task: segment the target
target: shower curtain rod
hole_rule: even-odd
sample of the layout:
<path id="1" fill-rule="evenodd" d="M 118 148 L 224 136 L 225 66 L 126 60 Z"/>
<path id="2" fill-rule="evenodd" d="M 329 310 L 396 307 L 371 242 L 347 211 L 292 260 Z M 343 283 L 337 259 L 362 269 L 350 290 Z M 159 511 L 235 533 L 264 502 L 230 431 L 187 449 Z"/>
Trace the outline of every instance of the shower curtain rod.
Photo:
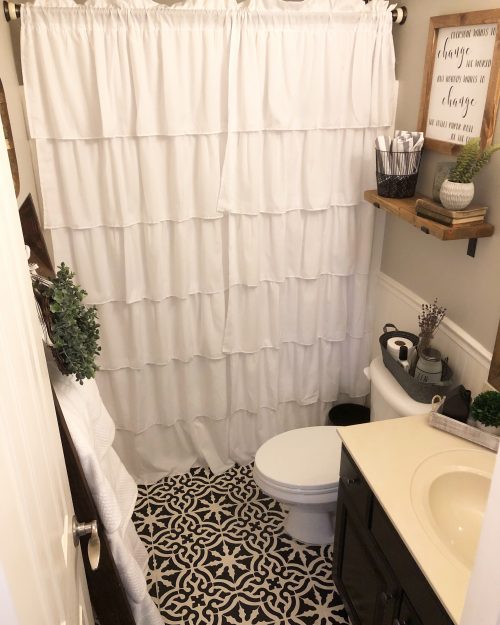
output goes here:
<path id="1" fill-rule="evenodd" d="M 7 22 L 19 19 L 21 14 L 21 5 L 7 0 L 3 0 L 3 8 L 4 16 Z M 392 21 L 397 24 L 405 24 L 407 17 L 407 10 L 406 6 L 402 6 L 391 10 L 392 16 Z"/>

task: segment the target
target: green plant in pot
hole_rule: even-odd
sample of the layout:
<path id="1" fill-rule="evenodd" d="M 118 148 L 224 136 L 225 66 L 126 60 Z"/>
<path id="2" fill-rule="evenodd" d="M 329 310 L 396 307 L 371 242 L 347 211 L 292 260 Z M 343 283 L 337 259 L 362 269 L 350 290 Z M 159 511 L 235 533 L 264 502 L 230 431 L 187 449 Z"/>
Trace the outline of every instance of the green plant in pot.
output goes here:
<path id="1" fill-rule="evenodd" d="M 42 313 L 50 340 L 49 344 L 59 370 L 66 375 L 74 374 L 81 385 L 84 379 L 94 378 L 98 367 L 95 360 L 101 349 L 98 343 L 99 339 L 99 325 L 97 321 L 97 310 L 95 306 L 86 306 L 82 301 L 88 293 L 73 281 L 74 274 L 63 262 L 58 269 L 56 276 L 50 281 L 45 280 L 36 275 L 32 277 L 33 289 Z"/>
<path id="2" fill-rule="evenodd" d="M 443 183 L 440 190 L 440 200 L 444 207 L 453 210 L 458 210 L 465 209 L 472 201 L 474 194 L 474 187 L 473 178 L 489 161 L 494 152 L 500 149 L 500 144 L 490 146 L 484 149 L 481 148 L 479 137 L 468 141 L 462 148 L 453 167 L 448 176 Z"/>
<path id="3" fill-rule="evenodd" d="M 476 396 L 471 406 L 470 416 L 475 421 L 474 425 L 483 429 L 490 433 L 500 436 L 500 392 L 496 391 L 485 391 Z"/>

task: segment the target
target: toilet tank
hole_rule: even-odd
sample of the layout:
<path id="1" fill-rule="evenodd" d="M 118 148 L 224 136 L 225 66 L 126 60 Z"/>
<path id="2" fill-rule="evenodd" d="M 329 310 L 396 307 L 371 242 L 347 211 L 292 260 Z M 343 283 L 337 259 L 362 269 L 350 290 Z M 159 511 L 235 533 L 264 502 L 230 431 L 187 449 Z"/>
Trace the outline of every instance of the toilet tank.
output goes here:
<path id="1" fill-rule="evenodd" d="M 365 373 L 371 382 L 371 420 L 374 421 L 405 416 L 430 413 L 431 405 L 418 402 L 412 399 L 400 385 L 385 366 L 380 356 L 372 360 L 369 367 L 365 369 Z"/>

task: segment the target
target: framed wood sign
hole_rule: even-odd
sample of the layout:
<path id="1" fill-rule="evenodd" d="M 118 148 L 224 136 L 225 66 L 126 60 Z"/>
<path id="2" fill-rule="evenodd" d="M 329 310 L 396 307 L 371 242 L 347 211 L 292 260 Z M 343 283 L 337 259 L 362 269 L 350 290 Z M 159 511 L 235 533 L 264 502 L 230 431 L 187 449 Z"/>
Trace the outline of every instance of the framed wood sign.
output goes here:
<path id="1" fill-rule="evenodd" d="M 3 128 L 4 135 L 6 142 L 7 149 L 11 172 L 14 184 L 16 197 L 19 195 L 20 189 L 20 185 L 19 172 L 15 149 L 6 100 L 4 89 L 0 79 L 0 116 Z"/>
<path id="2" fill-rule="evenodd" d="M 500 391 L 500 323 L 498 329 L 495 345 L 488 378 L 488 382 L 495 388 Z"/>
<path id="3" fill-rule="evenodd" d="M 418 128 L 425 136 L 425 147 L 443 153 L 454 154 L 471 138 L 480 136 L 483 147 L 491 143 L 493 137 L 500 94 L 500 9 L 487 10 L 432 17 L 430 20 Z"/>

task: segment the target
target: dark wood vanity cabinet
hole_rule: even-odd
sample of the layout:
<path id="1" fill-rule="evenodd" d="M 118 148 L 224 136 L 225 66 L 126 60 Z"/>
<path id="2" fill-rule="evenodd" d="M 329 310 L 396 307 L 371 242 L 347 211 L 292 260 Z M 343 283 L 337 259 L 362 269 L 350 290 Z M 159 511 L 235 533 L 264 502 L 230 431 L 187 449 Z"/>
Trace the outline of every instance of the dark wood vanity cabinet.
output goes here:
<path id="1" fill-rule="evenodd" d="M 445 611 L 429 584 L 345 448 L 343 448 L 341 463 L 336 522 L 333 567 L 335 582 L 354 625 L 454 625 Z"/>

